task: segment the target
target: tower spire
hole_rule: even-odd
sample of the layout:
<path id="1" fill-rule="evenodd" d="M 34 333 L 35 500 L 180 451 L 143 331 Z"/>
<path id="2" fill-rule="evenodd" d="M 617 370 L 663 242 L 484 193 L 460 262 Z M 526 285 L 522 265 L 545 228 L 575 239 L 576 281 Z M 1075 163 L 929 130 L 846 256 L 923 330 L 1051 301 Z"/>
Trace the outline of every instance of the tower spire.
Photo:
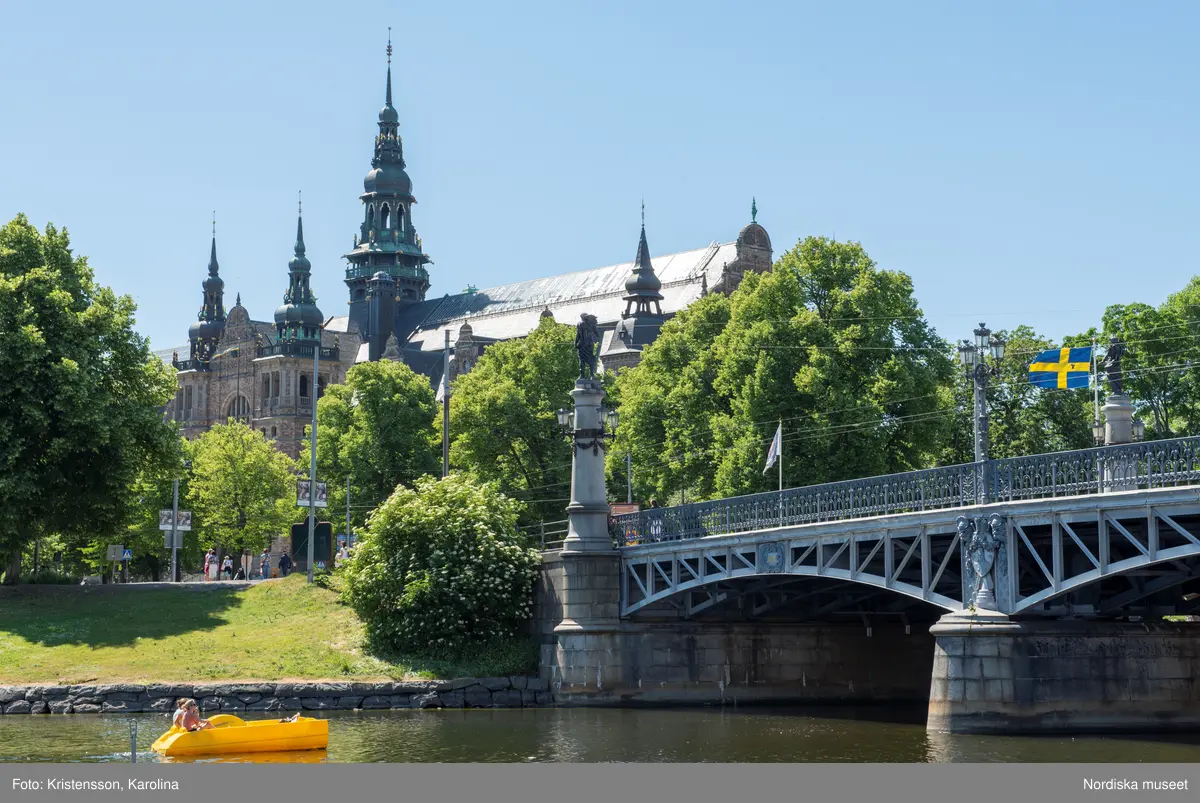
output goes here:
<path id="1" fill-rule="evenodd" d="M 627 294 L 624 298 L 627 302 L 625 316 L 629 315 L 631 311 L 635 314 L 651 314 L 651 304 L 657 310 L 656 314 L 661 315 L 660 302 L 663 297 L 660 292 L 661 282 L 654 272 L 649 251 L 644 221 L 644 199 L 642 205 L 642 223 L 637 251 L 632 271 L 625 283 Z"/>
<path id="2" fill-rule="evenodd" d="M 218 276 L 219 268 L 216 252 L 215 235 L 215 211 L 214 209 L 212 224 L 212 238 L 210 254 L 210 261 L 208 267 L 210 277 L 214 277 Z"/>
<path id="3" fill-rule="evenodd" d="M 390 67 L 392 54 L 391 34 L 391 28 L 389 25 L 388 30 L 387 59 L 387 74 L 386 105 L 392 107 L 392 92 Z"/>

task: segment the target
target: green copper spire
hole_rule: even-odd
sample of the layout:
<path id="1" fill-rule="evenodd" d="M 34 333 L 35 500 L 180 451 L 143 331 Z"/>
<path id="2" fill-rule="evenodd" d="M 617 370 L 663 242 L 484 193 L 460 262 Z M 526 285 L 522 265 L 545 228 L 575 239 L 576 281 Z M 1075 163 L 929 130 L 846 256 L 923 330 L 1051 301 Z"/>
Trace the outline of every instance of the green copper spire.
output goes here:
<path id="1" fill-rule="evenodd" d="M 208 268 L 208 277 L 202 282 L 203 294 L 203 303 L 196 322 L 189 329 L 189 338 L 191 345 L 191 358 L 205 361 L 209 359 L 213 353 L 222 333 L 226 315 L 223 303 L 223 291 L 224 283 L 219 274 L 219 266 L 216 253 L 215 234 L 215 213 L 214 211 L 212 238 Z"/>
<path id="2" fill-rule="evenodd" d="M 651 304 L 658 311 L 653 314 L 661 315 L 660 302 L 663 297 L 661 293 L 661 282 L 654 272 L 649 251 L 644 220 L 644 200 L 642 206 L 642 224 L 638 247 L 632 272 L 625 282 L 627 295 L 623 297 L 627 302 L 625 315 L 651 314 Z"/>
<path id="3" fill-rule="evenodd" d="M 289 286 L 284 297 L 284 304 L 276 310 L 274 317 L 280 339 L 291 340 L 319 340 L 320 327 L 324 320 L 322 313 L 316 305 L 310 286 L 311 265 L 305 254 L 303 235 L 301 206 L 298 211 L 297 231 L 293 257 L 289 262 Z"/>
<path id="4" fill-rule="evenodd" d="M 756 222 L 756 216 L 757 212 L 756 201 L 754 197 L 752 197 L 752 205 L 751 210 L 752 218 L 752 222 Z"/>

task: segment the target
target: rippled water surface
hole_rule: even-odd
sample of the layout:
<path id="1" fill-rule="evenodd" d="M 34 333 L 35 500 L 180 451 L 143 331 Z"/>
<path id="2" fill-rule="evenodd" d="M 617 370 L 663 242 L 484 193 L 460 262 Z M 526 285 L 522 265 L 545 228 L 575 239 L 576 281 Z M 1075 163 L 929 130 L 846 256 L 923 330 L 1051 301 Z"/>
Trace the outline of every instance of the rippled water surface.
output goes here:
<path id="1" fill-rule="evenodd" d="M 764 707 L 729 709 L 571 709 L 331 712 L 329 750 L 199 759 L 207 761 L 332 762 L 1057 762 L 1200 762 L 1200 735 L 1093 737 L 996 737 L 926 734 L 923 710 Z M 153 740 L 170 725 L 164 715 L 98 716 L 23 715 L 0 717 L 0 762 L 129 762 L 130 722 L 138 722 L 138 761 L 166 761 L 148 750 Z"/>

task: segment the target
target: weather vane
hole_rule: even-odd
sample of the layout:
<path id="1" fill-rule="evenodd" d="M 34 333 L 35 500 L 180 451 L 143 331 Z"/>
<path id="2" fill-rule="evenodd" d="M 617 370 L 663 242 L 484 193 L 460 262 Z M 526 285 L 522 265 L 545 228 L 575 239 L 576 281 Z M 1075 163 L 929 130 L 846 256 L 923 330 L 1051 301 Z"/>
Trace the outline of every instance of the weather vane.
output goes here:
<path id="1" fill-rule="evenodd" d="M 387 60 L 389 67 L 391 61 L 392 51 L 391 38 L 390 34 L 391 30 L 391 26 L 389 25 L 388 30 Z"/>
<path id="2" fill-rule="evenodd" d="M 213 212 L 212 228 L 212 232 L 214 239 L 215 237 L 215 209 Z"/>
<path id="3" fill-rule="evenodd" d="M 298 213 L 302 215 L 302 190 L 298 190 Z"/>
<path id="4" fill-rule="evenodd" d="M 642 226 L 644 229 L 645 217 L 644 210 L 645 212 L 644 196 L 641 202 L 641 220 Z"/>

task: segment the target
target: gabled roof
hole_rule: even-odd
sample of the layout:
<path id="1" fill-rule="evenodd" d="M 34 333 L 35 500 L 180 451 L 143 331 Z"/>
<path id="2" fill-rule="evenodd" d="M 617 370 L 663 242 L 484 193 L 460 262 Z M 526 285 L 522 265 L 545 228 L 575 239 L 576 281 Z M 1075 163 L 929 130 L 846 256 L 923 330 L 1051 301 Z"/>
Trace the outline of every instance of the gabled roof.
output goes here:
<path id="1" fill-rule="evenodd" d="M 602 326 L 615 324 L 624 310 L 625 281 L 632 271 L 633 262 L 509 284 L 430 300 L 401 309 L 397 323 L 397 335 L 425 351 L 440 350 L 444 344 L 443 329 L 451 329 L 451 343 L 456 341 L 461 323 L 470 322 L 476 340 L 505 340 L 526 335 L 537 327 L 543 310 L 548 307 L 558 322 L 575 325 L 584 311 L 595 315 Z M 709 247 L 652 258 L 653 270 L 662 283 L 662 310 L 668 316 L 696 301 L 701 295 L 701 274 L 706 276 L 709 287 L 717 283 L 724 265 L 736 260 L 736 243 L 712 243 Z"/>

